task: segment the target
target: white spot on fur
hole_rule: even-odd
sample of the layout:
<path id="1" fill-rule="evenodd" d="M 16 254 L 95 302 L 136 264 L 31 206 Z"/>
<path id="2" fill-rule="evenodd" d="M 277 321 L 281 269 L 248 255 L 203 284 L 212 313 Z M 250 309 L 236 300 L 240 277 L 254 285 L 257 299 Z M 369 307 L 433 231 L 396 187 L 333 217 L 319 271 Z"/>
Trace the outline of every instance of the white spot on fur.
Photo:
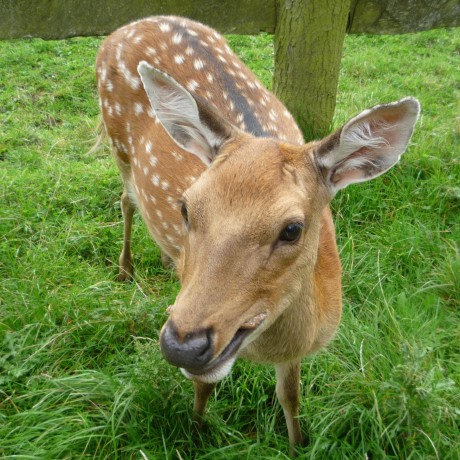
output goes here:
<path id="1" fill-rule="evenodd" d="M 159 27 L 162 32 L 166 33 L 171 31 L 171 26 L 167 23 L 163 23 L 165 22 L 161 23 L 160 23 Z"/>
<path id="2" fill-rule="evenodd" d="M 136 116 L 138 116 L 144 112 L 144 108 L 142 104 L 138 102 L 137 101 L 134 105 L 134 111 Z"/>
<path id="3" fill-rule="evenodd" d="M 172 42 L 177 45 L 181 43 L 183 38 L 182 34 L 176 33 L 173 35 Z"/>
<path id="4" fill-rule="evenodd" d="M 273 121 L 277 121 L 278 117 L 278 116 L 274 110 L 272 108 L 269 113 L 269 118 Z"/>
<path id="5" fill-rule="evenodd" d="M 200 59 L 199 58 L 194 60 L 194 67 L 196 70 L 200 70 L 203 69 L 204 65 L 204 62 Z"/>
<path id="6" fill-rule="evenodd" d="M 155 156 L 151 155 L 149 158 L 149 163 L 150 163 L 152 167 L 156 167 L 156 166 L 158 162 L 158 158 Z"/>
<path id="7" fill-rule="evenodd" d="M 153 175 L 151 179 L 152 184 L 155 186 L 159 186 L 160 184 L 160 179 L 158 175 Z"/>
<path id="8" fill-rule="evenodd" d="M 138 90 L 140 86 L 140 78 L 137 77 L 133 75 L 122 60 L 118 60 L 118 68 L 120 72 L 123 76 L 130 87 L 134 90 Z"/>
<path id="9" fill-rule="evenodd" d="M 191 91 L 193 92 L 194 91 L 199 87 L 199 83 L 195 80 L 190 80 L 187 84 L 187 88 Z"/>
<path id="10" fill-rule="evenodd" d="M 178 64 L 183 64 L 185 61 L 185 57 L 182 55 L 177 55 L 174 57 L 174 61 Z"/>
<path id="11" fill-rule="evenodd" d="M 103 83 L 107 78 L 107 70 L 105 66 L 106 65 L 103 65 L 100 71 L 100 78 Z"/>
<path id="12" fill-rule="evenodd" d="M 151 46 L 149 46 L 148 48 L 147 46 L 146 52 L 148 55 L 153 56 L 157 55 L 157 52 L 155 48 Z"/>
<path id="13" fill-rule="evenodd" d="M 174 157 L 176 161 L 181 161 L 183 159 L 183 155 L 175 151 L 171 151 L 172 156 Z"/>

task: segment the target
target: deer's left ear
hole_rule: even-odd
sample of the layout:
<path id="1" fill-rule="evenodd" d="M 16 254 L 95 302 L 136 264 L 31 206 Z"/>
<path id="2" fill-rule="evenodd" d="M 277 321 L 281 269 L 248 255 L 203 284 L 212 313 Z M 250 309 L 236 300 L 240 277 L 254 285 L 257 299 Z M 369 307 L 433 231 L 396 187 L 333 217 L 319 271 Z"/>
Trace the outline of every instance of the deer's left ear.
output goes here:
<path id="1" fill-rule="evenodd" d="M 325 139 L 317 145 L 315 153 L 316 161 L 325 179 L 333 194 L 350 184 L 369 180 L 385 172 L 398 162 L 401 155 L 406 149 L 420 112 L 420 105 L 417 99 L 408 97 L 393 103 L 377 106 L 363 112 L 349 121 L 342 128 Z"/>

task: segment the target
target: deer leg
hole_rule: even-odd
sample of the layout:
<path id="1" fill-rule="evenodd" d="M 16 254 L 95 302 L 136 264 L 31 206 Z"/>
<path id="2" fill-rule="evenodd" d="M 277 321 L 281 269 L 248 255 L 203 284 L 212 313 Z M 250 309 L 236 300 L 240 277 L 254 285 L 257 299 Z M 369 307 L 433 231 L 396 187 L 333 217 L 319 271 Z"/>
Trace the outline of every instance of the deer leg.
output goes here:
<path id="1" fill-rule="evenodd" d="M 300 361 L 292 361 L 275 365 L 277 382 L 276 387 L 276 393 L 284 413 L 288 430 L 291 455 L 295 455 L 295 445 L 304 443 L 298 418 L 300 399 Z"/>
<path id="2" fill-rule="evenodd" d="M 209 398 L 217 383 L 205 383 L 197 381 L 193 381 L 195 391 L 194 404 L 194 412 L 195 416 L 198 421 L 201 419 L 205 412 L 206 406 Z"/>
<path id="3" fill-rule="evenodd" d="M 133 269 L 133 261 L 131 251 L 131 236 L 133 216 L 135 209 L 135 207 L 131 201 L 125 188 L 121 196 L 121 206 L 124 223 L 123 248 L 120 255 L 119 262 L 120 269 L 118 277 L 118 281 L 127 281 L 132 279 L 134 270 Z"/>
<path id="4" fill-rule="evenodd" d="M 161 251 L 161 259 L 162 265 L 164 269 L 174 269 L 175 267 L 175 265 L 173 261 L 170 256 L 165 253 L 166 252 Z"/>

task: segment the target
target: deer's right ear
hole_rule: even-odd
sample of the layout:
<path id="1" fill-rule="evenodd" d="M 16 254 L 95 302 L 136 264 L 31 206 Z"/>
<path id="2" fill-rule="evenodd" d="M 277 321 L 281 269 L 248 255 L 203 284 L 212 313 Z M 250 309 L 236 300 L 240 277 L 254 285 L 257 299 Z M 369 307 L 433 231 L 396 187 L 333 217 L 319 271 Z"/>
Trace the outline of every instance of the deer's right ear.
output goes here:
<path id="1" fill-rule="evenodd" d="M 170 76 L 158 70 L 143 60 L 138 66 L 138 71 L 152 108 L 156 116 L 172 138 L 178 145 L 201 159 L 206 165 L 210 164 L 218 152 L 221 145 L 232 135 L 234 128 L 210 108 L 201 103 L 198 98 L 193 97 L 191 93 Z"/>
<path id="2" fill-rule="evenodd" d="M 323 175 L 330 190 L 333 194 L 350 184 L 369 180 L 385 172 L 398 162 L 401 155 L 406 149 L 420 112 L 420 104 L 416 99 L 408 97 L 392 103 L 374 107 L 365 111 L 353 118 L 339 130 L 317 144 L 315 155 L 316 162 Z"/>

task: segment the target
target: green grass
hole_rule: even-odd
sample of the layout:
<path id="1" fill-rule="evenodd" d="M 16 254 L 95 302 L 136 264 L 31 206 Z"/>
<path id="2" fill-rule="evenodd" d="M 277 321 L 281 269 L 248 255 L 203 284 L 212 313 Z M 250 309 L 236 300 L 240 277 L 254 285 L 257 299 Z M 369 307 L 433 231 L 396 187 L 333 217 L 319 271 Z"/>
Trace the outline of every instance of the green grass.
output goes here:
<path id="1" fill-rule="evenodd" d="M 165 319 L 165 307 L 172 303 L 179 289 L 174 275 L 161 267 L 159 252 L 138 218 L 134 234 L 137 278 L 131 286 L 114 282 L 122 234 L 119 206 L 120 179 L 108 151 L 87 155 L 98 119 L 93 62 L 101 39 L 87 38 L 52 42 L 25 40 L 0 42 L 0 163 L 1 185 L 0 228 L 0 457 L 27 459 L 96 458 L 124 459 L 197 458 L 204 459 L 287 458 L 288 446 L 283 416 L 274 396 L 274 372 L 271 368 L 238 361 L 232 374 L 219 385 L 211 401 L 206 429 L 198 433 L 191 422 L 192 388 L 179 371 L 165 363 L 158 350 L 158 331 Z M 336 127 L 364 108 L 412 94 L 421 100 L 423 112 L 408 153 L 397 167 L 377 180 L 345 189 L 333 203 L 344 274 L 344 317 L 338 335 L 328 349 L 304 361 L 301 418 L 311 443 L 301 451 L 301 458 L 328 459 L 457 459 L 460 446 L 460 312 L 460 171 L 458 109 L 460 30 L 439 30 L 412 35 L 388 37 L 350 36 L 346 39 L 335 123 Z M 231 44 L 267 85 L 271 86 L 273 49 L 270 36 L 230 38 Z"/>

